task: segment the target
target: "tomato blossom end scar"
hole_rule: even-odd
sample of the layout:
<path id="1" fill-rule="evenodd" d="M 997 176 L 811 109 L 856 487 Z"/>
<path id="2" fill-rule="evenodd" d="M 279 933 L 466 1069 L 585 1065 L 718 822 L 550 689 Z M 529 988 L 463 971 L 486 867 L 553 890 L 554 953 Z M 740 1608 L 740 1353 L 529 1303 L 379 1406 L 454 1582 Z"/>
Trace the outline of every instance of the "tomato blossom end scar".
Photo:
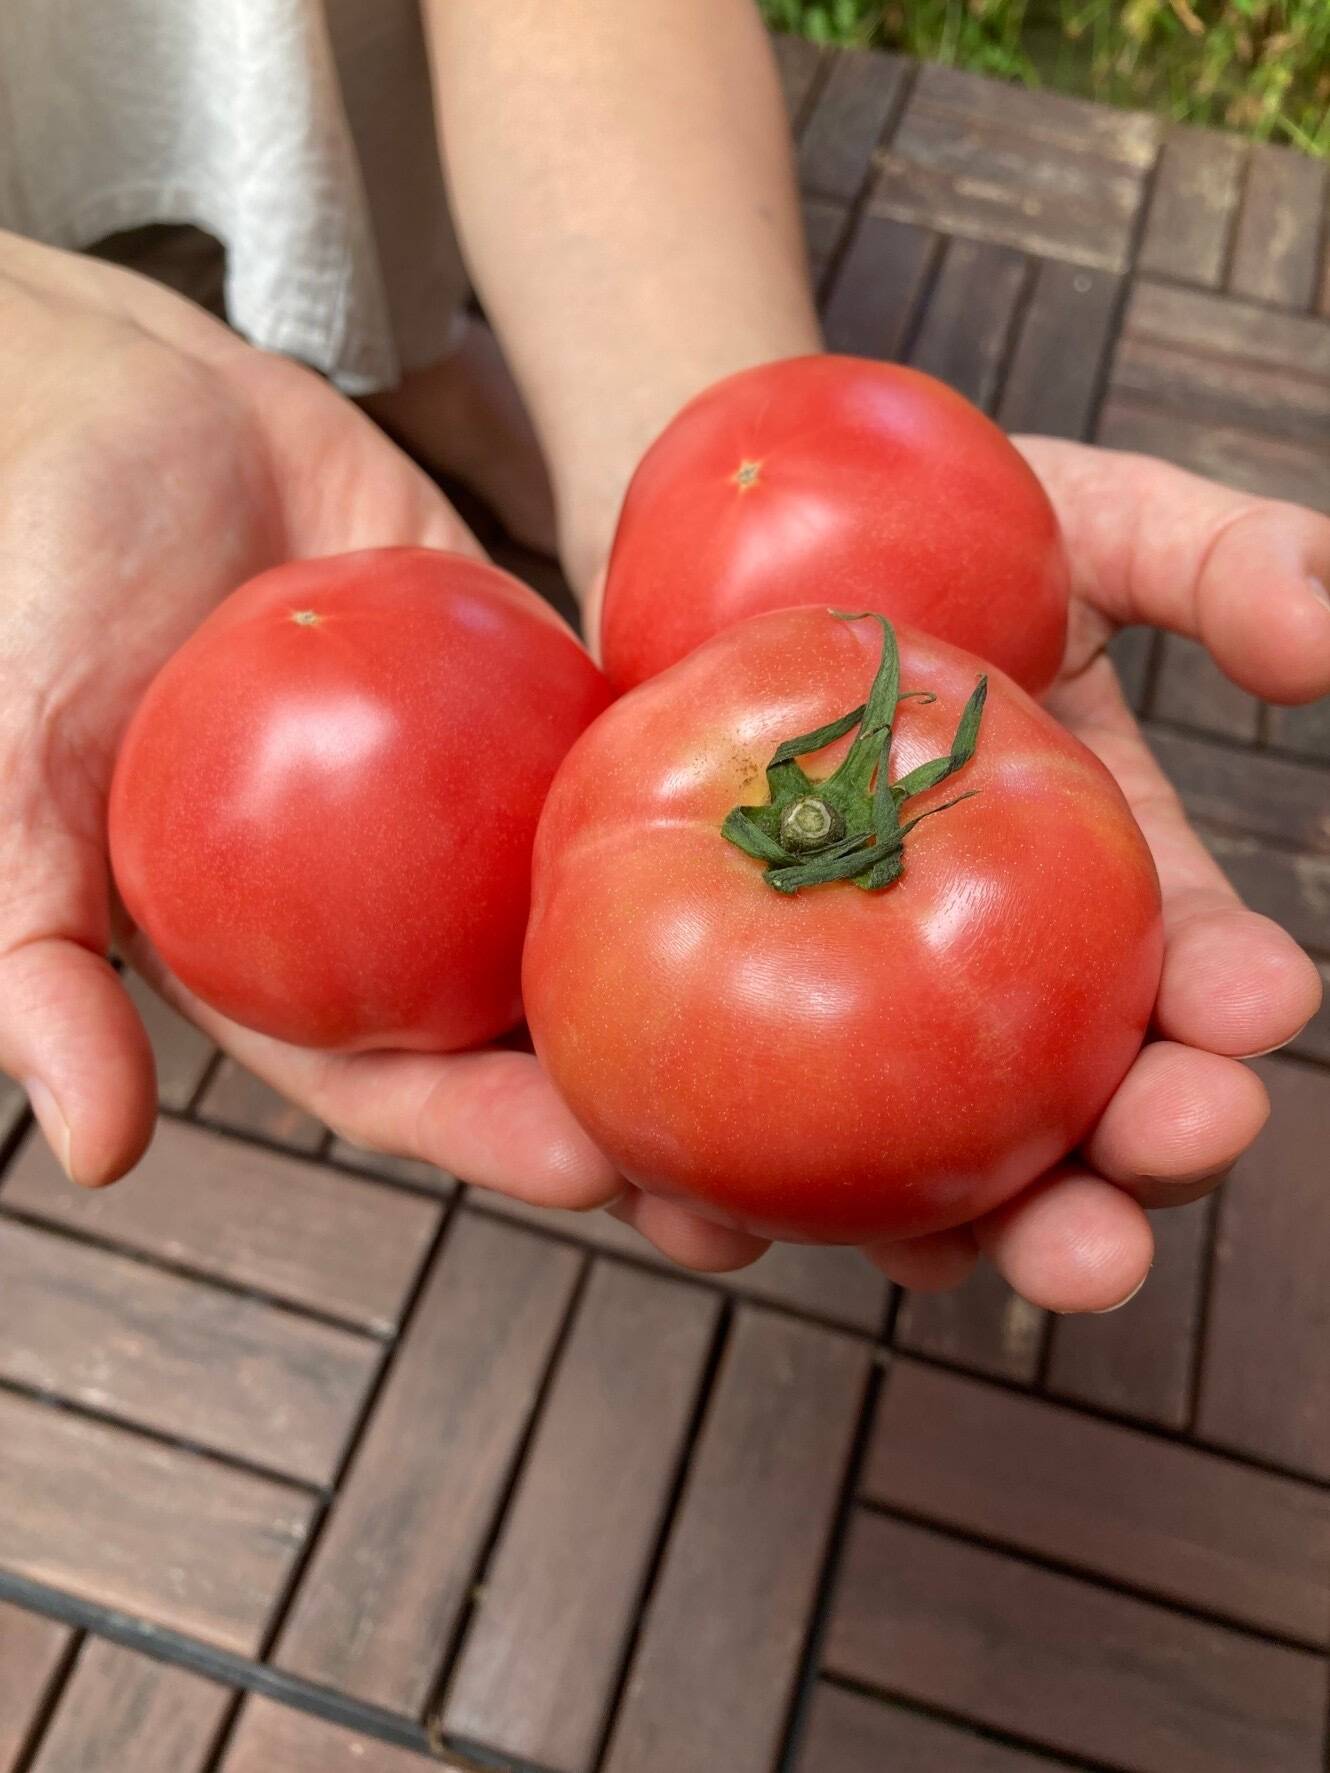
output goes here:
<path id="1" fill-rule="evenodd" d="M 317 612 L 309 609 L 291 611 L 291 618 L 295 624 L 303 626 L 314 626 L 320 624 L 321 618 Z"/>
<path id="2" fill-rule="evenodd" d="M 756 484 L 759 478 L 762 464 L 758 461 L 746 459 L 741 461 L 739 466 L 732 478 L 733 482 L 742 490 L 747 490 Z"/>

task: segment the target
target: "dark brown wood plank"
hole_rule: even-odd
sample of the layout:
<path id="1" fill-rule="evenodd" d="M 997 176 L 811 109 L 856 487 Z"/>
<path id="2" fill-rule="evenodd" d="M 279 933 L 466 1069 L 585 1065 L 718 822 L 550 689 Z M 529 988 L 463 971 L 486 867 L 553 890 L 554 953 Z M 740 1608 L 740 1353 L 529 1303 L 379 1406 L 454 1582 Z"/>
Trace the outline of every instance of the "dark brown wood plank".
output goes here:
<path id="1" fill-rule="evenodd" d="M 1330 697 L 1324 697 L 1315 702 L 1294 708 L 1272 707 L 1269 712 L 1268 736 L 1271 744 L 1313 757 L 1323 762 L 1330 762 Z"/>
<path id="2" fill-rule="evenodd" d="M 1273 848 L 1262 839 L 1201 828 L 1206 845 L 1246 903 L 1282 924 L 1303 947 L 1330 952 L 1330 859 Z"/>
<path id="3" fill-rule="evenodd" d="M 1108 651 L 1119 677 L 1123 691 L 1130 705 L 1139 713 L 1145 706 L 1158 635 L 1155 629 L 1138 625 L 1121 629 L 1109 643 Z"/>
<path id="4" fill-rule="evenodd" d="M 1196 346 L 1129 334 L 1120 343 L 1113 365 L 1112 384 L 1114 394 L 1128 401 L 1142 401 L 1163 412 L 1199 423 L 1250 429 L 1324 452 L 1330 445 L 1330 380 L 1315 374 L 1309 366 L 1271 364 Z"/>
<path id="5" fill-rule="evenodd" d="M 802 133 L 798 166 L 801 190 L 849 204 L 857 197 L 872 164 L 874 151 L 903 99 L 912 64 L 900 58 L 876 52 L 841 50 L 828 54 L 827 73 Z"/>
<path id="6" fill-rule="evenodd" d="M 27 1098 L 22 1089 L 7 1077 L 0 1075 L 0 1140 L 8 1139 L 27 1110 Z"/>
<path id="7" fill-rule="evenodd" d="M 911 365 L 944 380 L 984 410 L 989 410 L 997 393 L 1026 276 L 1026 260 L 1008 248 L 958 239 L 948 243 L 910 358 Z"/>
<path id="8" fill-rule="evenodd" d="M 1142 278 L 1134 282 L 1125 317 L 1124 335 L 1229 362 L 1232 381 L 1238 383 L 1250 368 L 1287 369 L 1321 381 L 1330 380 L 1330 327 L 1321 321 L 1198 290 L 1182 288 Z"/>
<path id="9" fill-rule="evenodd" d="M 1097 428 L 1097 441 L 1108 447 L 1152 454 L 1241 490 L 1265 497 L 1287 499 L 1330 513 L 1330 478 L 1325 474 L 1325 449 L 1286 440 L 1263 432 L 1186 417 L 1132 397 L 1111 393 L 1104 405 Z"/>
<path id="10" fill-rule="evenodd" d="M 459 1764 L 451 1759 L 427 1758 L 406 1749 L 357 1734 L 350 1730 L 257 1696 L 247 1700 L 218 1773 L 464 1773 Z"/>
<path id="11" fill-rule="evenodd" d="M 1327 1670 L 1322 1657 L 1198 1620 L 932 1531 L 864 1511 L 855 1518 L 848 1538 L 826 1646 L 826 1665 L 834 1674 L 957 1713 L 1058 1751 L 1141 1773 L 1319 1773 Z"/>
<path id="12" fill-rule="evenodd" d="M 231 1702 L 230 1691 L 191 1672 L 156 1661 L 118 1645 L 96 1638 L 85 1641 L 29 1773 L 174 1773 L 203 1773 Z"/>
<path id="13" fill-rule="evenodd" d="M 1137 262 L 1138 270 L 1216 289 L 1222 284 L 1246 163 L 1246 144 L 1236 136 L 1189 127 L 1175 127 L 1165 136 Z"/>
<path id="14" fill-rule="evenodd" d="M 1258 1471 L 1206 1452 L 988 1384 L 899 1360 L 887 1375 L 862 1481 L 863 1498 L 1254 1628 L 1320 1646 L 1330 1637 L 1330 1495 L 1315 1486 Z"/>
<path id="15" fill-rule="evenodd" d="M 276 1144 L 312 1155 L 320 1149 L 327 1131 L 319 1121 L 284 1098 L 274 1089 L 229 1058 L 221 1061 L 197 1107 L 199 1118 L 232 1131 L 262 1138 Z"/>
<path id="16" fill-rule="evenodd" d="M 1179 635 L 1165 634 L 1161 640 L 1160 664 L 1151 711 L 1159 718 L 1220 735 L 1248 744 L 1254 742 L 1259 731 L 1261 703 L 1226 678 L 1203 645 Z"/>
<path id="17" fill-rule="evenodd" d="M 257 1653 L 268 1619 L 309 1533 L 314 1503 L 307 1493 L 40 1403 L 0 1392 L 0 1568 L 245 1655 Z"/>
<path id="18" fill-rule="evenodd" d="M 159 1101 L 173 1111 L 183 1111 L 189 1107 L 215 1056 L 215 1049 L 207 1037 L 173 1010 L 137 974 L 126 973 L 122 980 L 143 1022 L 153 1049 L 157 1069 Z"/>
<path id="19" fill-rule="evenodd" d="M 39 1138 L 30 1135 L 0 1186 L 0 1206 L 228 1281 L 384 1331 L 394 1328 L 441 1221 L 437 1204 L 180 1123 L 162 1122 L 149 1152 L 130 1177 L 110 1188 L 93 1192 L 71 1186 Z"/>
<path id="20" fill-rule="evenodd" d="M 330 1484 L 383 1353 L 379 1344 L 366 1336 L 313 1321 L 281 1308 L 199 1281 L 161 1272 L 135 1259 L 13 1221 L 0 1226 L 0 1378 L 113 1415 L 165 1435 L 274 1469 L 306 1483 Z"/>
<path id="21" fill-rule="evenodd" d="M 1330 962 L 1321 961 L 1319 965 L 1324 991 L 1323 1001 L 1318 1012 L 1290 1045 L 1290 1051 L 1311 1060 L 1330 1065 Z"/>
<path id="22" fill-rule="evenodd" d="M 14 1773 L 52 1694 L 72 1638 L 70 1629 L 60 1624 L 0 1600 L 0 1773 Z"/>
<path id="23" fill-rule="evenodd" d="M 604 1769 L 611 1773 L 769 1773 L 781 1739 L 833 1516 L 868 1375 L 869 1350 L 839 1336 L 745 1307 L 737 1316 L 631 1670 Z"/>
<path id="24" fill-rule="evenodd" d="M 831 285 L 823 320 L 828 350 L 886 360 L 899 358 L 925 295 L 941 245 L 939 237 L 925 229 L 883 217 L 862 216 Z"/>
<path id="25" fill-rule="evenodd" d="M 1330 854 L 1330 777 L 1323 768 L 1261 753 L 1244 752 L 1152 728 L 1149 734 L 1151 747 L 1168 776 L 1179 789 L 1191 816 L 1320 855 Z"/>
<path id="26" fill-rule="evenodd" d="M 1287 1061 L 1264 1061 L 1256 1067 L 1271 1093 L 1274 1114 L 1257 1144 L 1238 1164 L 1222 1196 L 1197 1421 L 1201 1437 L 1323 1479 L 1330 1478 L 1330 1291 L 1326 1284 L 1325 1252 L 1330 1242 L 1330 1191 L 1326 1185 L 1325 1139 L 1330 1123 L 1330 1073 Z"/>
<path id="27" fill-rule="evenodd" d="M 1032 1383 L 1038 1367 L 1047 1315 L 1013 1292 L 990 1266 L 984 1263 L 962 1287 L 939 1294 L 907 1294 L 897 1320 L 895 1341 L 898 1348 L 948 1361 L 980 1372 L 1024 1383 Z"/>
<path id="28" fill-rule="evenodd" d="M 1152 1214 L 1156 1255 L 1147 1284 L 1130 1303 L 1108 1314 L 1054 1317 L 1047 1385 L 1055 1394 L 1176 1429 L 1185 1428 L 1190 1418 L 1192 1381 L 1212 1200 L 1185 1208 Z"/>
<path id="29" fill-rule="evenodd" d="M 967 1732 L 963 1727 L 823 1681 L 815 1691 L 802 1750 L 795 1764 L 795 1773 L 1052 1773 L 1069 1765 Z"/>
<path id="30" fill-rule="evenodd" d="M 1079 439 L 1089 436 L 1120 304 L 1123 279 L 1115 274 L 1045 260 L 1038 265 L 1030 301 L 1017 340 L 997 417 L 1007 430 Z"/>
<path id="31" fill-rule="evenodd" d="M 975 74 L 939 63 L 925 63 L 920 68 L 912 102 L 946 114 L 956 123 L 975 123 L 1024 135 L 1057 154 L 1089 157 L 1142 175 L 1154 165 L 1161 137 L 1161 125 L 1153 116 Z"/>
<path id="32" fill-rule="evenodd" d="M 334 1139 L 326 1155 L 329 1161 L 350 1170 L 388 1180 L 404 1182 L 446 1198 L 455 1192 L 458 1183 L 452 1175 L 420 1160 L 370 1150 L 340 1139 Z"/>
<path id="33" fill-rule="evenodd" d="M 1310 309 L 1317 292 L 1322 223 L 1326 197 L 1326 172 L 1324 164 L 1293 148 L 1263 144 L 1252 147 L 1235 239 L 1229 287 L 1236 295 L 1299 310 Z"/>
<path id="34" fill-rule="evenodd" d="M 433 1692 L 443 1654 L 468 1598 L 478 1559 L 532 1413 L 545 1369 L 579 1270 L 579 1256 L 570 1247 L 474 1216 L 461 1216 L 429 1278 L 279 1641 L 276 1660 L 289 1671 L 391 1710 L 418 1716 Z"/>
<path id="35" fill-rule="evenodd" d="M 592 1273 L 474 1615 L 443 1713 L 443 1730 L 564 1773 L 589 1770 L 606 1720 L 634 1610 L 667 1505 L 719 1314 L 719 1300 L 685 1285 L 602 1260 Z"/>
<path id="36" fill-rule="evenodd" d="M 781 85 L 791 129 L 797 134 L 803 121 L 805 110 L 816 80 L 823 53 L 819 47 L 804 37 L 788 33 L 777 33 L 772 39 Z"/>
<path id="37" fill-rule="evenodd" d="M 841 241 L 849 216 L 849 206 L 829 199 L 805 196 L 802 200 L 802 210 L 811 281 L 815 290 L 820 289 Z"/>

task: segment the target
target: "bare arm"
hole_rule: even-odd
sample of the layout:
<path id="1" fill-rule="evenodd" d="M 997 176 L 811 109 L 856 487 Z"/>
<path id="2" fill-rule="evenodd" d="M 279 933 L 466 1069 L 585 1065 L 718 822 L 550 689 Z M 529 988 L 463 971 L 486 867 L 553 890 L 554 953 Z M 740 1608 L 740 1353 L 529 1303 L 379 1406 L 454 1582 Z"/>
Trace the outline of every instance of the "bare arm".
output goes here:
<path id="1" fill-rule="evenodd" d="M 819 337 L 807 273 L 788 133 L 771 51 L 752 0 L 507 0 L 425 0 L 442 145 L 462 243 L 475 281 L 533 413 L 553 474 L 564 560 L 580 592 L 603 564 L 622 492 L 641 452 L 684 401 L 712 380 L 748 364 L 817 349 Z"/>

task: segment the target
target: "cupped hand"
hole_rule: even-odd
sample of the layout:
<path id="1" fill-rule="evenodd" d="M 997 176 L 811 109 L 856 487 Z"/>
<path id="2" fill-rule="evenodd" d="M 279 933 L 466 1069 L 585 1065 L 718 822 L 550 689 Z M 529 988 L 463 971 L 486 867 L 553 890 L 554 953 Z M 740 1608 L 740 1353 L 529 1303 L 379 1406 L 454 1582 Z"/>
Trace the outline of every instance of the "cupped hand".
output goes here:
<path id="1" fill-rule="evenodd" d="M 1200 640 L 1234 683 L 1272 702 L 1299 703 L 1330 692 L 1330 520 L 1292 505 L 1242 495 L 1155 460 L 1047 439 L 1018 440 L 1058 509 L 1073 567 L 1073 608 L 1067 660 L 1047 705 L 1106 763 L 1121 785 L 1154 852 L 1163 893 L 1167 948 L 1152 1036 L 1079 1153 L 1000 1210 L 960 1230 L 868 1251 L 885 1273 L 909 1288 L 938 1291 L 961 1283 L 983 1255 L 1032 1303 L 1060 1311 L 1109 1310 L 1132 1296 L 1148 1275 L 1154 1244 L 1145 1208 L 1184 1204 L 1211 1189 L 1262 1128 L 1269 1107 L 1262 1084 L 1240 1060 L 1270 1051 L 1293 1037 L 1319 1007 L 1318 971 L 1279 925 L 1245 908 L 1194 832 L 1138 730 L 1105 649 L 1117 627 L 1142 622 Z M 711 1226 L 679 1208 L 632 1192 L 613 1209 L 676 1259 L 704 1268 L 738 1267 L 762 1252 L 759 1241 Z"/>
<path id="2" fill-rule="evenodd" d="M 218 601 L 246 578 L 285 559 L 402 542 L 480 552 L 436 488 L 355 408 L 307 370 L 253 348 L 174 294 L 113 267 L 0 236 L 0 717 L 0 1066 L 25 1085 L 42 1126 L 70 1175 L 91 1186 L 115 1179 L 136 1161 L 151 1134 L 156 1106 L 152 1055 L 138 1017 L 106 957 L 113 924 L 105 839 L 106 794 L 119 737 L 148 679 Z M 619 1192 L 612 1170 L 568 1115 L 529 1054 L 505 1050 L 436 1057 L 389 1053 L 345 1058 L 290 1049 L 239 1028 L 189 1000 L 175 981 L 158 978 L 159 986 L 235 1056 L 350 1139 L 421 1158 L 491 1186 L 561 1207 L 595 1205 Z"/>

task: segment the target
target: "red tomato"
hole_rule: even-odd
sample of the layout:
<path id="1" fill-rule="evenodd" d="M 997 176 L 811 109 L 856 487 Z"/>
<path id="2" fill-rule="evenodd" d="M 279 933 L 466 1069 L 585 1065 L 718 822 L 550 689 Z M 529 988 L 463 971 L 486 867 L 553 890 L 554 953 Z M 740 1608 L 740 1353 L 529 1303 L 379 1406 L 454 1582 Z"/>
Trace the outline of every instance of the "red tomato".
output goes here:
<path id="1" fill-rule="evenodd" d="M 576 1117 L 631 1181 L 725 1223 L 786 1239 L 845 1242 L 913 1236 L 962 1223 L 1008 1199 L 1070 1151 L 1094 1124 L 1140 1047 L 1156 995 L 1162 952 L 1159 888 L 1147 846 L 1107 770 L 1009 679 L 994 673 L 979 715 L 976 659 L 941 642 L 902 630 L 900 682 L 891 684 L 889 630 L 808 608 L 764 615 L 728 631 L 606 712 L 573 748 L 556 778 L 539 825 L 523 995 L 537 1052 Z M 877 791 L 885 728 L 903 682 L 886 779 L 897 792 Z M 859 720 L 872 682 L 875 696 L 853 742 L 840 715 Z M 805 766 L 775 760 L 776 747 L 802 734 L 792 748 Z M 807 884 L 816 874 L 858 874 L 873 891 L 844 878 Z"/>
<path id="2" fill-rule="evenodd" d="M 109 803 L 113 873 L 127 909 L 171 970 L 200 997 L 235 1020 L 286 1041 L 325 1048 L 454 1050 L 495 1036 L 520 1018 L 520 953 L 528 907 L 530 854 L 540 806 L 559 762 L 577 735 L 611 699 L 606 682 L 564 624 L 526 587 L 485 563 L 424 549 L 390 548 L 286 565 L 257 577 L 227 599 L 156 676 L 129 726 L 119 756 Z"/>
<path id="3" fill-rule="evenodd" d="M 636 685 L 663 670 L 722 628 L 758 612 L 818 602 L 882 612 L 991 660 L 1035 695 L 1052 684 L 1065 648 L 1069 571 L 1054 511 L 1034 474 L 999 428 L 940 381 L 899 366 L 834 355 L 778 361 L 738 373 L 708 389 L 687 405 L 646 453 L 628 489 L 608 569 L 601 635 L 606 671 L 619 689 Z"/>

